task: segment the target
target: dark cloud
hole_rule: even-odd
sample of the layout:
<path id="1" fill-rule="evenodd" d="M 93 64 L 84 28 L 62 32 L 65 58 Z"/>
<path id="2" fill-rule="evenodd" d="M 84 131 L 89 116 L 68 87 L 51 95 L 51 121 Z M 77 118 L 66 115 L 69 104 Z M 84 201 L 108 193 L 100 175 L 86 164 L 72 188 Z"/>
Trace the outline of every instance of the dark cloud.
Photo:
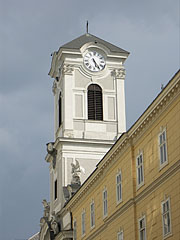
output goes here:
<path id="1" fill-rule="evenodd" d="M 178 18 L 179 0 L 174 0 L 172 5 L 172 0 L 131 1 L 127 0 L 101 1 L 94 0 L 90 1 L 44 0 L 37 1 L 11 0 L 0 0 L 0 56 L 0 139 L 1 166 L 0 171 L 0 239 L 6 240 L 25 239 L 39 230 L 39 220 L 42 214 L 41 202 L 43 198 L 49 198 L 49 182 L 48 165 L 44 159 L 46 153 L 45 144 L 53 139 L 53 96 L 51 91 L 52 81 L 48 75 L 51 61 L 50 54 L 62 45 L 84 33 L 86 20 L 89 20 L 89 29 L 91 33 L 131 52 L 126 64 L 127 76 L 125 81 L 126 87 L 127 128 L 129 128 L 151 102 L 160 91 L 161 83 L 166 84 L 178 69 L 179 65 Z"/>

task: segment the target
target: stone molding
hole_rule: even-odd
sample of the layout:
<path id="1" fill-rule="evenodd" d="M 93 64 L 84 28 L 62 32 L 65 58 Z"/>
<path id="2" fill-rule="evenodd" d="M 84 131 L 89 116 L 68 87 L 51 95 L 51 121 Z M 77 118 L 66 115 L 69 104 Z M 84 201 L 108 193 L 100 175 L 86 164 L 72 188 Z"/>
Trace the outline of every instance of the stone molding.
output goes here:
<path id="1" fill-rule="evenodd" d="M 169 105 L 175 98 L 179 96 L 180 90 L 180 72 L 179 72 L 171 79 L 175 81 L 170 81 L 166 87 L 163 90 L 145 111 L 130 129 L 126 133 L 122 134 L 122 135 L 112 148 L 104 157 L 99 163 L 92 176 L 92 177 L 88 178 L 84 183 L 77 193 L 75 195 L 69 202 L 67 205 L 67 209 L 69 209 L 73 207 L 87 192 L 97 181 L 98 178 L 103 175 L 105 168 L 109 167 L 110 163 L 115 161 L 115 156 L 120 152 L 122 153 L 121 154 L 126 150 L 129 145 L 133 145 L 133 143 L 151 123 L 153 123 L 157 118 Z"/>

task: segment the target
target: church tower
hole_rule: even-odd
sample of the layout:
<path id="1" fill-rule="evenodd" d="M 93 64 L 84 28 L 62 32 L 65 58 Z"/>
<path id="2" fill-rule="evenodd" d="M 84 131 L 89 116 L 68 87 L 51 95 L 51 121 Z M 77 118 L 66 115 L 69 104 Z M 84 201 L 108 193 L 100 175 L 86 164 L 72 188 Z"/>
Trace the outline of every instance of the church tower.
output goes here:
<path id="1" fill-rule="evenodd" d="M 72 183 L 73 167 L 78 165 L 81 172 L 80 180 L 82 184 L 95 168 L 97 163 L 99 162 L 121 134 L 126 131 L 125 106 L 124 84 L 125 74 L 124 63 L 129 54 L 128 52 L 88 33 L 87 33 L 60 47 L 58 51 L 53 53 L 51 68 L 49 74 L 54 80 L 53 84 L 54 104 L 54 142 L 47 143 L 47 152 L 46 161 L 50 163 L 50 212 L 58 212 L 63 206 L 66 200 L 66 187 Z"/>

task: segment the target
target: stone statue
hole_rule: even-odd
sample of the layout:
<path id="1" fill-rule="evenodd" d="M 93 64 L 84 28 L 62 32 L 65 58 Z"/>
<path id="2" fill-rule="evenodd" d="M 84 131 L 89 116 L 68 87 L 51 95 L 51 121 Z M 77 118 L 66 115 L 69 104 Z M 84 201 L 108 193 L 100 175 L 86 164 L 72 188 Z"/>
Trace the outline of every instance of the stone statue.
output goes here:
<path id="1" fill-rule="evenodd" d="M 45 198 L 42 202 L 44 209 L 44 217 L 50 218 L 49 217 L 50 207 L 50 203 L 46 201 L 46 200 Z"/>
<path id="2" fill-rule="evenodd" d="M 52 213 L 52 217 L 50 223 L 52 229 L 55 235 L 59 233 L 59 226 L 57 217 L 54 211 Z"/>
<path id="3" fill-rule="evenodd" d="M 80 167 L 80 165 L 78 161 L 76 160 L 75 159 L 76 163 L 77 164 L 71 163 L 72 169 L 71 173 L 73 174 L 80 173 L 81 172 Z"/>
<path id="4" fill-rule="evenodd" d="M 74 163 L 71 163 L 72 169 L 71 174 L 72 172 L 72 178 L 71 183 L 74 184 L 81 184 L 80 180 L 80 176 L 81 172 L 85 173 L 85 169 L 81 167 L 78 161 L 79 160 L 74 160 L 76 161 L 75 165 Z"/>

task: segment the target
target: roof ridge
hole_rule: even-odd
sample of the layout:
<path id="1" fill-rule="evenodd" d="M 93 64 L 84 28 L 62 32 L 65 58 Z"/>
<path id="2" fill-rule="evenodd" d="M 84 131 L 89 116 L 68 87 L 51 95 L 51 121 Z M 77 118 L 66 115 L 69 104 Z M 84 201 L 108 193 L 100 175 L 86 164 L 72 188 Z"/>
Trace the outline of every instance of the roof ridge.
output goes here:
<path id="1" fill-rule="evenodd" d="M 86 33 L 74 39 L 67 43 L 62 45 L 59 49 L 65 48 L 68 49 L 79 49 L 85 44 L 89 42 L 94 42 L 92 41 L 98 40 L 99 42 L 100 43 L 104 45 L 112 52 L 124 53 L 129 54 L 129 52 L 113 44 L 98 37 L 90 33 Z"/>

